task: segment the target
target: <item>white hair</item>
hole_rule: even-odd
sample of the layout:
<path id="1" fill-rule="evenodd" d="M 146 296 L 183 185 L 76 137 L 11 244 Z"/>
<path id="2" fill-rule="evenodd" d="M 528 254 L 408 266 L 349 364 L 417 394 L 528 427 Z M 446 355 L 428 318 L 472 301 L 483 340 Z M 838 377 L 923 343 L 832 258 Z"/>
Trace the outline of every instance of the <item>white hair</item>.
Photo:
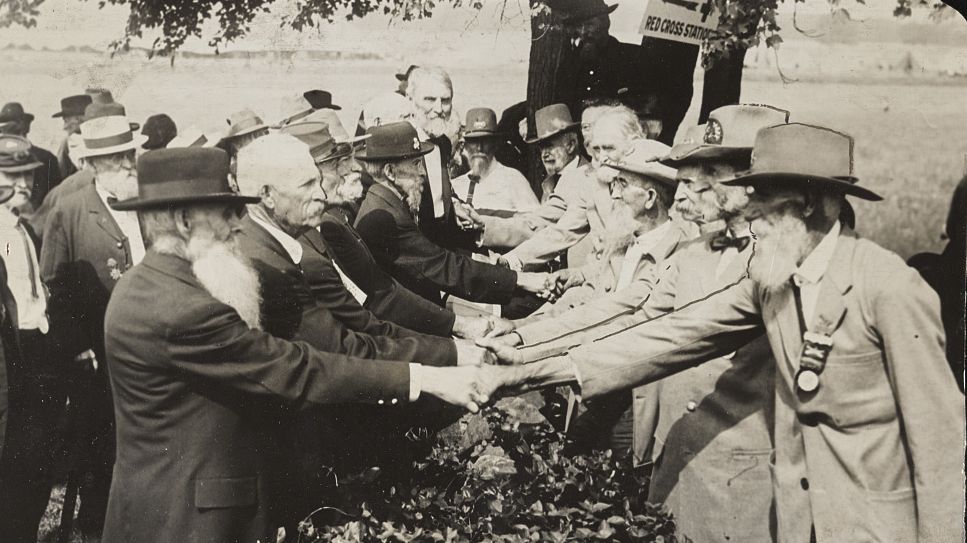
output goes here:
<path id="1" fill-rule="evenodd" d="M 319 174 L 308 146 L 293 136 L 286 134 L 274 133 L 260 137 L 240 150 L 237 158 L 236 177 L 240 193 L 250 195 L 258 195 L 264 186 L 284 187 L 301 184 Z"/>
<path id="2" fill-rule="evenodd" d="M 434 80 L 441 82 L 453 93 L 453 84 L 448 72 L 438 67 L 425 67 L 421 66 L 414 69 L 409 76 L 407 80 L 407 84 L 406 95 L 412 98 L 415 91 L 423 81 Z"/>
<path id="3" fill-rule="evenodd" d="M 411 100 L 393 91 L 375 96 L 364 105 L 362 111 L 362 116 L 365 127 L 379 126 L 404 120 L 411 121 L 415 113 L 414 106 Z"/>

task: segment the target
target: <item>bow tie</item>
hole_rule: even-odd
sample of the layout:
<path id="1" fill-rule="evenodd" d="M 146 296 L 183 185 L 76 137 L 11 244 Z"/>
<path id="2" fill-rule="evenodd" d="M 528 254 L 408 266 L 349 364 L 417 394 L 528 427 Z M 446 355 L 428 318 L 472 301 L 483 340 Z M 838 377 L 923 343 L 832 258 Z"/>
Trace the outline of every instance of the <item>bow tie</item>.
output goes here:
<path id="1" fill-rule="evenodd" d="M 748 236 L 738 237 L 731 237 L 724 233 L 722 233 L 710 239 L 710 248 L 715 251 L 722 251 L 730 247 L 734 247 L 740 252 L 746 248 L 752 239 Z"/>

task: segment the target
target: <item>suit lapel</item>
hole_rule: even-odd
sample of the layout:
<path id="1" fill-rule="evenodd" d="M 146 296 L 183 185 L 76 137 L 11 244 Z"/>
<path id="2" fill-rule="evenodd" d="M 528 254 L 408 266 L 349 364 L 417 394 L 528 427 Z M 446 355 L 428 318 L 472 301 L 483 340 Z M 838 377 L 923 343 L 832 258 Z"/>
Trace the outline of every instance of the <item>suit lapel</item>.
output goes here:
<path id="1" fill-rule="evenodd" d="M 125 237 L 96 191 L 95 185 L 93 183 L 83 189 L 87 192 L 87 209 L 98 226 L 103 231 L 111 238 L 119 242 L 126 242 Z"/>
<path id="2" fill-rule="evenodd" d="M 253 239 L 258 245 L 268 249 L 279 257 L 290 263 L 294 264 L 290 255 L 281 244 L 264 228 L 253 220 L 250 215 L 246 215 L 243 221 L 243 231 Z"/>
<path id="3" fill-rule="evenodd" d="M 852 277 L 850 271 L 855 249 L 856 239 L 855 234 L 850 230 L 844 230 L 840 235 L 837 241 L 837 245 L 823 278 L 812 319 L 808 326 L 809 330 L 828 335 L 832 335 L 842 322 L 845 315 L 846 309 L 843 296 L 852 288 Z"/>
<path id="4" fill-rule="evenodd" d="M 370 187 L 370 192 L 372 192 L 374 197 L 381 199 L 384 202 L 390 207 L 396 209 L 409 217 L 412 217 L 412 213 L 404 201 L 389 188 L 377 183 Z"/>

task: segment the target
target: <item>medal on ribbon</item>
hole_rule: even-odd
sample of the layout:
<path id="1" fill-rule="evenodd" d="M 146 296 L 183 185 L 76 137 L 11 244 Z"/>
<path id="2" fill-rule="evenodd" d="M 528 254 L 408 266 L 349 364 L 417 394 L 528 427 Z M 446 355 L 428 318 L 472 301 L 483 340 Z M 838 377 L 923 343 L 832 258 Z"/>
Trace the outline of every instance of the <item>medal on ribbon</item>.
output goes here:
<path id="1" fill-rule="evenodd" d="M 823 371 L 832 348 L 833 342 L 829 335 L 808 331 L 804 333 L 799 369 L 795 378 L 797 388 L 803 392 L 813 392 L 820 387 L 820 375 Z"/>

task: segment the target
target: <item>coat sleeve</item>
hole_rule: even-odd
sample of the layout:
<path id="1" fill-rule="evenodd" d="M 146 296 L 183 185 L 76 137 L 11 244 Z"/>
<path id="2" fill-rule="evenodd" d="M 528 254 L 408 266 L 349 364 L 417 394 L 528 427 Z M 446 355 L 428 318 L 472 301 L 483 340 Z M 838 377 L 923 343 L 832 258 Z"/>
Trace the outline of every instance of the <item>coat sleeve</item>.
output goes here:
<path id="1" fill-rule="evenodd" d="M 562 314 L 522 326 L 516 330 L 524 342 L 524 348 L 541 350 L 549 354 L 557 350 L 591 341 L 627 326 L 669 312 L 674 308 L 675 290 L 679 269 L 676 258 L 671 258 L 660 265 L 658 269 L 631 283 L 623 289 L 597 298 Z"/>
<path id="2" fill-rule="evenodd" d="M 357 229 L 379 262 L 396 277 L 408 277 L 415 282 L 428 281 L 442 291 L 474 302 L 503 304 L 509 301 L 515 291 L 517 278 L 516 273 L 507 269 L 476 261 L 469 257 L 433 244 L 413 225 L 398 225 L 390 212 L 377 209 L 361 217 Z"/>
<path id="3" fill-rule="evenodd" d="M 959 390 L 946 362 L 943 330 L 940 318 L 938 298 L 913 269 L 905 267 L 882 283 L 887 287 L 879 289 L 872 308 L 875 326 L 883 342 L 890 381 L 896 398 L 912 461 L 918 520 L 919 542 L 962 541 L 964 537 L 963 511 L 964 505 L 963 449 L 965 438 L 964 396 Z"/>
<path id="4" fill-rule="evenodd" d="M 751 280 L 745 279 L 729 288 L 685 306 L 680 309 L 634 325 L 614 334 L 570 351 L 569 355 L 577 370 L 583 395 L 591 397 L 652 382 L 697 365 L 713 358 L 731 353 L 763 333 L 764 327 L 761 319 L 756 289 Z"/>
<path id="5" fill-rule="evenodd" d="M 406 401 L 409 393 L 409 368 L 406 363 L 395 361 L 376 362 L 317 350 L 303 342 L 289 342 L 248 327 L 231 308 L 222 304 L 206 307 L 205 318 L 176 324 L 166 335 L 168 354 L 165 361 L 185 376 L 219 388 L 224 387 L 260 396 L 281 398 L 300 405 L 351 402 Z"/>
<path id="6" fill-rule="evenodd" d="M 66 227 L 67 217 L 61 211 L 55 211 L 48 218 L 40 255 L 40 277 L 49 290 L 48 313 L 50 321 L 50 339 L 54 351 L 70 358 L 94 347 L 84 327 L 90 317 L 88 311 L 90 305 L 87 301 L 86 292 L 81 283 L 79 267 L 80 263 L 73 261 Z"/>
<path id="7" fill-rule="evenodd" d="M 588 203 L 587 198 L 573 198 L 562 216 L 555 224 L 551 224 L 539 231 L 505 256 L 509 259 L 518 259 L 525 268 L 539 266 L 551 260 L 583 239 L 590 230 L 590 224 L 588 220 Z"/>
<path id="8" fill-rule="evenodd" d="M 375 292 L 367 298 L 365 306 L 379 318 L 391 321 L 409 329 L 425 334 L 444 337 L 451 337 L 456 317 L 453 312 L 425 299 L 393 280 L 390 288 Z"/>

